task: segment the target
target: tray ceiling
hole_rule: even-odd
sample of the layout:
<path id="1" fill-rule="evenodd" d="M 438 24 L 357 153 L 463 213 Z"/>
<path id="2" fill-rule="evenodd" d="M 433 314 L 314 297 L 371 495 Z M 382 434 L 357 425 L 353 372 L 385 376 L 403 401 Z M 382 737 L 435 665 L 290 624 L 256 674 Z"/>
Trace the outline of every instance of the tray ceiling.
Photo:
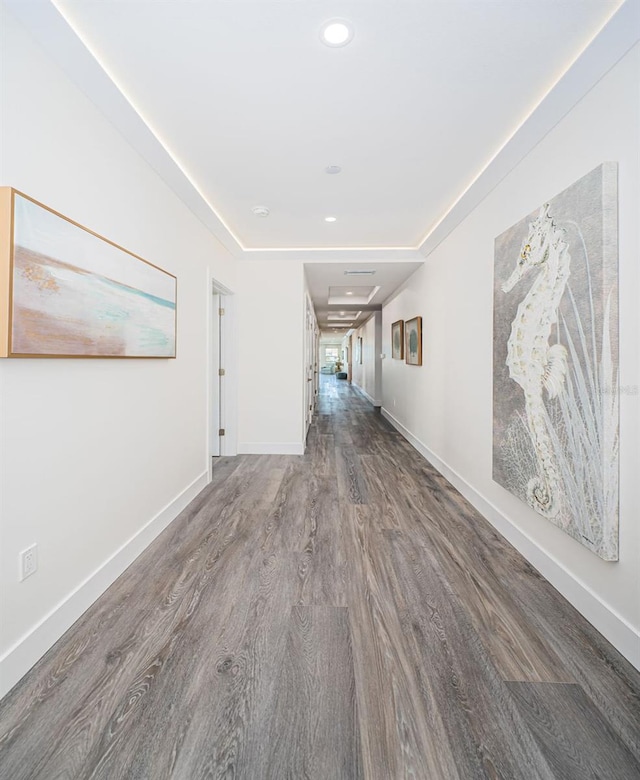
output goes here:
<path id="1" fill-rule="evenodd" d="M 119 2 L 115 0 L 56 0 L 55 5 L 244 250 L 281 249 L 415 248 L 501 148 L 621 4 L 617 0 L 479 0 L 350 2 L 210 0 L 203 2 Z M 322 45 L 318 33 L 324 21 L 335 16 L 349 18 L 356 34 L 348 47 L 332 48 Z M 267 218 L 253 213 L 256 205 L 270 209 Z M 342 167 L 338 175 L 324 172 L 330 164 Z"/>

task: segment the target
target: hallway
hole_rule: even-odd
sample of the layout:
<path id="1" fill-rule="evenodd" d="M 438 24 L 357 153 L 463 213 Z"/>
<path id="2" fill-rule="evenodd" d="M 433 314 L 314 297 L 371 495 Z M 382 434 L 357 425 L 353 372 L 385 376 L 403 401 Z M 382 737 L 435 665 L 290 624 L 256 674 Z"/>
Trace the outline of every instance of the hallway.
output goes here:
<path id="1" fill-rule="evenodd" d="M 0 777 L 4 780 L 51 780 L 55 778 L 216 778 L 417 779 L 526 778 L 637 778 L 640 774 L 640 675 L 436 472 L 351 386 L 326 375 L 305 456 L 247 455 L 217 461 L 212 482 L 0 704 Z"/>

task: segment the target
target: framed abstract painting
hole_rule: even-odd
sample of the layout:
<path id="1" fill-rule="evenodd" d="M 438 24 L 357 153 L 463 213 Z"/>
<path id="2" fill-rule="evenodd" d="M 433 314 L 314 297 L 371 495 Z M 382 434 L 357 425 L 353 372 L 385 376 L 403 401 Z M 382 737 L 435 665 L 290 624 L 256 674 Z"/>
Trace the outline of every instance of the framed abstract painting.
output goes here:
<path id="1" fill-rule="evenodd" d="M 405 322 L 405 345 L 406 363 L 410 365 L 422 366 L 422 318 L 419 316 Z"/>
<path id="2" fill-rule="evenodd" d="M 404 360 L 404 320 L 400 320 L 393 323 L 391 327 L 392 347 L 392 359 Z"/>
<path id="3" fill-rule="evenodd" d="M 14 189 L 2 186 L 0 195 L 0 357 L 173 358 L 176 354 L 176 318 L 177 284 L 176 277 Z"/>

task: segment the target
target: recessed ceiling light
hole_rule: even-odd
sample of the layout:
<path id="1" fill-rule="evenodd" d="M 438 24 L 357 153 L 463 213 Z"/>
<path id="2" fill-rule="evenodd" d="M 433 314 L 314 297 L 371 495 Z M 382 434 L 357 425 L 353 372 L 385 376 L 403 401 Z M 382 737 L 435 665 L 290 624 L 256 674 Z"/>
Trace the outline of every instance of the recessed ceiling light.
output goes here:
<path id="1" fill-rule="evenodd" d="M 252 211 L 256 216 L 265 217 L 269 216 L 270 210 L 265 206 L 256 206 L 252 208 Z"/>
<path id="2" fill-rule="evenodd" d="M 352 291 L 348 291 L 347 290 L 346 295 L 353 295 L 353 292 Z"/>
<path id="3" fill-rule="evenodd" d="M 351 23 L 343 19 L 333 19 L 323 23 L 320 34 L 322 42 L 326 45 L 332 47 L 341 47 L 347 45 L 353 38 L 354 32 Z"/>
<path id="4" fill-rule="evenodd" d="M 325 220 L 325 222 L 331 223 L 336 222 L 337 218 L 334 216 L 328 216 L 324 218 Z"/>
<path id="5" fill-rule="evenodd" d="M 328 174 L 332 175 L 339 174 L 342 170 L 341 166 L 337 165 L 330 165 L 325 168 L 325 172 Z"/>

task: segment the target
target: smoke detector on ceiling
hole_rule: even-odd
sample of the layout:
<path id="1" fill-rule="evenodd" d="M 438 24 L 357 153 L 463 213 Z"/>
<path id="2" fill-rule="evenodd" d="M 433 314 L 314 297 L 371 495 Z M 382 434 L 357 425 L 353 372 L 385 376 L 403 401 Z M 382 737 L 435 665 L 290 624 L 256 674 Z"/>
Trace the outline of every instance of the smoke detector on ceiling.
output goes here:
<path id="1" fill-rule="evenodd" d="M 251 209 L 254 215 L 261 217 L 268 217 L 270 213 L 270 209 L 265 206 L 256 206 Z"/>
<path id="2" fill-rule="evenodd" d="M 342 170 L 341 166 L 337 165 L 328 165 L 325 169 L 325 173 L 332 175 L 339 174 Z"/>

